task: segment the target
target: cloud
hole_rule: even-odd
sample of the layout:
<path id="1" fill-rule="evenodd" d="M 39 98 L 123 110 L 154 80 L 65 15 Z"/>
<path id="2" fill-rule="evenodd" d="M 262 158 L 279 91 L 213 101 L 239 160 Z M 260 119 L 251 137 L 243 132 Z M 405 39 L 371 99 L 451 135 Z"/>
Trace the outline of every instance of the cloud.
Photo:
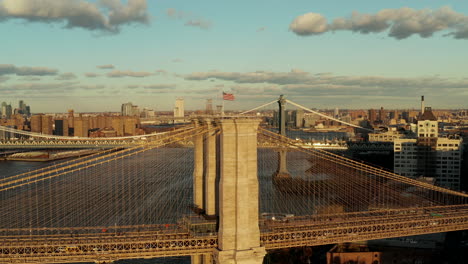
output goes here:
<path id="1" fill-rule="evenodd" d="M 143 88 L 148 89 L 156 90 L 161 89 L 173 89 L 177 86 L 174 84 L 152 84 L 154 85 L 149 85 L 143 86 Z"/>
<path id="2" fill-rule="evenodd" d="M 101 90 L 107 87 L 104 85 L 79 85 L 75 88 L 77 88 L 85 90 Z"/>
<path id="3" fill-rule="evenodd" d="M 18 79 L 21 81 L 41 81 L 41 78 L 33 76 L 27 76 L 22 78 Z"/>
<path id="4" fill-rule="evenodd" d="M 147 77 L 153 75 L 152 73 L 146 72 L 142 72 L 124 71 L 115 70 L 108 73 L 107 74 L 108 77 L 116 78 L 121 77 L 139 77 L 137 78 Z"/>
<path id="5" fill-rule="evenodd" d="M 185 80 L 199 81 L 216 79 L 233 82 L 240 85 L 231 86 L 231 90 L 238 95 L 253 95 L 258 94 L 274 96 L 281 94 L 295 95 L 300 97 L 308 95 L 315 95 L 319 96 L 332 95 L 340 96 L 351 95 L 366 95 L 371 94 L 377 96 L 417 96 L 423 94 L 431 94 L 434 96 L 444 96 L 447 94 L 461 96 L 462 91 L 468 90 L 468 80 L 464 79 L 444 78 L 439 76 L 406 78 L 400 77 L 366 76 L 338 76 L 331 73 L 323 73 L 313 74 L 297 69 L 295 69 L 290 72 L 270 72 L 262 71 L 241 73 L 237 72 L 221 72 L 217 71 L 193 73 L 185 76 Z"/>
<path id="6" fill-rule="evenodd" d="M 327 31 L 327 21 L 325 17 L 319 14 L 315 13 L 306 13 L 306 14 L 299 16 L 293 20 L 289 27 L 290 30 L 299 35 L 303 36 L 308 35 L 312 35 L 321 34 Z"/>
<path id="7" fill-rule="evenodd" d="M 172 62 L 174 63 L 178 63 L 183 62 L 183 60 L 179 58 L 175 58 L 177 59 L 173 59 Z"/>
<path id="8" fill-rule="evenodd" d="M 219 94 L 219 90 L 218 88 L 212 87 L 213 88 L 199 89 L 188 89 L 180 90 L 178 91 L 182 94 L 198 94 L 209 95 L 211 96 Z M 191 97 L 192 99 L 192 96 Z"/>
<path id="9" fill-rule="evenodd" d="M 158 74 L 165 75 L 169 73 L 167 71 L 162 69 L 158 69 L 157 71 L 156 69 L 156 73 Z"/>
<path id="10" fill-rule="evenodd" d="M 330 73 L 311 74 L 298 69 L 294 69 L 290 72 L 273 72 L 261 71 L 241 73 L 237 72 L 221 72 L 217 71 L 205 72 L 197 72 L 184 76 L 185 80 L 201 80 L 216 79 L 230 81 L 237 83 L 268 83 L 282 85 L 300 84 L 303 85 L 322 85 L 329 84 L 350 86 L 387 87 L 416 88 L 423 88 L 427 87 L 432 88 L 438 87 L 443 88 L 464 88 L 468 87 L 468 80 L 464 79 L 452 79 L 442 78 L 437 76 L 433 77 L 403 78 L 399 77 L 365 76 L 336 76 Z"/>
<path id="11" fill-rule="evenodd" d="M 181 20 L 185 20 L 185 21 L 184 25 L 187 26 L 198 27 L 202 29 L 207 29 L 211 28 L 212 24 L 212 22 L 204 18 L 197 16 L 196 16 L 191 13 L 178 10 L 177 10 L 173 8 L 168 8 L 166 11 L 166 15 L 171 18 L 174 19 Z"/>
<path id="12" fill-rule="evenodd" d="M 202 19 L 191 19 L 186 22 L 185 25 L 188 26 L 198 27 L 203 29 L 207 29 L 211 28 L 212 24 L 210 21 Z"/>
<path id="13" fill-rule="evenodd" d="M 129 23 L 138 24 L 136 23 L 145 24 L 149 24 L 149 16 L 147 12 L 147 5 L 146 0 L 128 0 L 128 5 L 123 5 L 120 0 L 100 0 L 101 4 L 109 9 L 108 20 L 110 25 L 114 25 L 131 24 Z"/>
<path id="14" fill-rule="evenodd" d="M 102 65 L 96 66 L 97 68 L 102 69 L 113 69 L 116 67 L 113 65 L 108 64 L 106 65 Z"/>
<path id="15" fill-rule="evenodd" d="M 73 89 L 75 89 L 77 84 L 76 82 L 64 82 L 60 83 L 24 83 L 12 85 L 7 86 L 9 87 L 4 87 L 0 86 L 0 91 L 37 91 L 41 92 L 48 91 L 55 91 L 60 90 L 67 91 Z"/>
<path id="16" fill-rule="evenodd" d="M 37 76 L 56 75 L 58 72 L 58 70 L 44 67 L 18 67 L 14 65 L 8 64 L 0 64 L 0 76 L 3 75 L 12 75 L 14 74 L 20 76 Z"/>
<path id="17" fill-rule="evenodd" d="M 97 30 L 114 33 L 119 33 L 121 25 L 136 24 L 149 24 L 149 18 L 146 0 L 129 0 L 125 6 L 120 0 L 100 0 L 95 3 L 82 0 L 40 0 L 3 0 L 0 4 L 0 21 L 5 21 L 15 19 L 22 19 L 28 22 L 53 23 L 65 24 L 65 28 L 80 28 L 88 30 Z"/>
<path id="18" fill-rule="evenodd" d="M 216 79 L 233 81 L 237 83 L 275 83 L 279 84 L 300 83 L 307 81 L 309 78 L 308 73 L 296 70 L 292 70 L 291 72 L 283 73 L 260 71 L 244 73 L 232 72 L 221 72 L 217 71 L 207 72 L 196 72 L 183 77 L 187 80 L 201 80 Z"/>
<path id="19" fill-rule="evenodd" d="M 84 75 L 89 78 L 94 78 L 100 76 L 99 74 L 93 73 L 85 73 Z"/>
<path id="20" fill-rule="evenodd" d="M 256 32 L 262 32 L 266 30 L 268 28 L 266 27 L 261 27 L 257 29 Z"/>
<path id="21" fill-rule="evenodd" d="M 72 80 L 77 78 L 78 77 L 74 74 L 70 72 L 66 73 L 61 74 L 54 79 L 58 80 Z"/>
<path id="22" fill-rule="evenodd" d="M 343 17 L 334 19 L 332 23 L 328 23 L 325 17 L 320 14 L 314 13 L 309 13 L 299 16 L 290 24 L 289 29 L 298 35 L 303 36 L 321 34 L 330 31 L 334 31 L 345 30 L 363 34 L 378 33 L 388 31 L 388 36 L 399 40 L 407 38 L 413 35 L 418 35 L 423 38 L 432 37 L 435 32 L 448 31 L 444 36 L 450 36 L 456 39 L 468 39 L 468 16 L 456 12 L 449 7 L 442 7 L 436 10 L 425 9 L 417 10 L 406 7 L 396 9 L 384 9 L 374 14 L 365 14 L 354 11 L 350 17 L 344 18 Z"/>

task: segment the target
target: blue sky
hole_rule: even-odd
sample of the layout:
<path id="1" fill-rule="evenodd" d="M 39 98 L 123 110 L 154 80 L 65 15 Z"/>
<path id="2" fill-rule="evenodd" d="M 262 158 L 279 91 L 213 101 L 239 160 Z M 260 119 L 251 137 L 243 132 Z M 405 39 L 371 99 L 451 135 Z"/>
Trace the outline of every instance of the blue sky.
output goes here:
<path id="1" fill-rule="evenodd" d="M 202 109 L 207 98 L 217 99 L 222 90 L 236 94 L 236 101 L 226 103 L 226 109 L 244 109 L 274 100 L 280 94 L 309 107 L 326 108 L 417 108 L 419 96 L 424 94 L 428 105 L 438 108 L 468 108 L 468 1 L 239 1 L 115 0 L 86 1 L 82 0 L 0 0 L 0 101 L 12 102 L 16 107 L 18 100 L 23 99 L 31 106 L 34 112 L 64 112 L 71 107 L 79 112 L 100 111 L 118 111 L 122 103 L 130 101 L 140 106 L 160 110 L 171 110 L 177 97 L 185 98 L 186 109 Z"/>

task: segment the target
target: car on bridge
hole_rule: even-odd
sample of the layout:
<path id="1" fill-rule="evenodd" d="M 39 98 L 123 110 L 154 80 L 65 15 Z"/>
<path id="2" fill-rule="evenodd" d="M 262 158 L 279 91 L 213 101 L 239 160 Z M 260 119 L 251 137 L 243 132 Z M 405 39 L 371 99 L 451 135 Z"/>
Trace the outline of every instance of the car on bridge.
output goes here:
<path id="1" fill-rule="evenodd" d="M 263 220 L 278 222 L 282 222 L 286 223 L 294 217 L 294 214 L 290 214 L 272 213 L 262 213 L 261 216 Z"/>

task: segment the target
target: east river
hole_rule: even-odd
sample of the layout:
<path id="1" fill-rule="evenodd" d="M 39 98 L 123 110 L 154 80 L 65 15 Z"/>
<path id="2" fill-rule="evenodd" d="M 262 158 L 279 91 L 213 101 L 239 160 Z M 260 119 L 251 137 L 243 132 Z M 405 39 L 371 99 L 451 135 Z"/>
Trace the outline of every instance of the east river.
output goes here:
<path id="1" fill-rule="evenodd" d="M 12 192 L 5 195 L 0 195 L 0 205 L 11 219 L 19 219 L 0 227 L 5 229 L 9 226 L 24 226 L 33 222 L 42 227 L 44 222 L 46 226 L 74 226 L 79 225 L 92 226 L 113 225 L 114 221 L 121 225 L 136 223 L 140 224 L 149 219 L 159 219 L 157 223 L 163 223 L 164 212 L 171 212 L 171 219 L 190 212 L 187 208 L 191 201 L 192 193 L 193 149 L 187 148 L 168 148 L 159 150 L 153 150 L 128 158 L 128 161 L 118 161 L 99 170 L 95 168 L 89 169 L 89 173 L 83 170 L 72 175 L 58 176 L 49 183 L 45 183 L 42 190 L 40 184 L 25 191 L 19 191 L 25 198 L 19 198 L 17 194 Z M 260 212 L 269 212 L 303 214 L 308 214 L 312 213 L 310 197 L 282 193 L 275 188 L 272 182 L 272 176 L 277 166 L 277 153 L 272 149 L 259 149 L 258 159 L 260 194 Z M 51 162 L 34 162 L 0 161 L 0 179 L 48 166 L 58 165 L 66 160 Z M 288 153 L 288 163 L 290 173 L 298 177 L 303 177 L 310 164 L 303 154 L 296 152 Z M 181 257 L 177 258 L 144 260 L 123 260 L 115 263 L 190 263 L 190 257 Z M 132 199 L 123 197 L 123 203 L 115 198 L 105 203 L 103 199 L 98 199 L 100 193 L 107 195 L 113 192 L 117 198 L 123 193 L 132 195 Z M 56 223 L 51 219 L 66 219 L 78 210 L 85 223 L 78 222 L 70 217 L 68 222 Z M 109 211 L 118 210 L 110 214 L 90 217 L 91 212 L 103 210 L 99 203 L 105 204 Z M 23 200 L 30 200 L 35 197 L 33 206 L 38 203 L 38 209 L 29 209 L 23 204 Z M 49 203 L 58 204 L 57 208 L 43 208 Z M 58 197 L 51 197 L 47 190 L 52 190 Z M 89 182 L 92 177 L 99 177 L 97 181 Z M 16 212 L 17 208 L 25 208 L 23 212 Z M 118 188 L 126 188 L 124 192 L 119 192 Z M 43 198 L 45 206 L 40 206 Z M 66 200 L 74 200 L 72 205 Z M 62 205 L 72 206 L 73 210 Z M 38 188 L 36 197 L 34 188 Z M 42 216 L 43 211 L 49 212 Z M 15 208 L 12 204 L 19 204 Z M 152 224 L 150 220 L 145 224 Z M 132 216 L 134 212 L 138 217 Z"/>

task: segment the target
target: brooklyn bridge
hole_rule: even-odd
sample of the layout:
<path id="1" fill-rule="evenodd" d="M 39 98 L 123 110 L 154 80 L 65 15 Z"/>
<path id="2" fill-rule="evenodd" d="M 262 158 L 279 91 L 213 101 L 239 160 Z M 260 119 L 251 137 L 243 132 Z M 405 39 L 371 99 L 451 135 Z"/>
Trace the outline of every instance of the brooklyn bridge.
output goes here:
<path id="1" fill-rule="evenodd" d="M 113 139 L 92 144 L 107 144 L 105 148 L 94 154 L 66 161 L 39 169 L 6 176 L 0 179 L 0 263 L 70 263 L 85 262 L 108 263 L 120 259 L 192 256 L 192 263 L 261 263 L 267 250 L 292 247 L 321 245 L 462 230 L 468 229 L 468 194 L 436 186 L 422 178 L 409 178 L 320 149 L 304 147 L 284 134 L 284 99 L 280 98 L 280 133 L 275 133 L 264 127 L 260 119 L 246 115 L 195 118 L 191 124 L 173 131 L 136 138 Z M 121 140 L 126 142 L 115 147 L 109 143 Z M 60 142 L 60 137 L 46 140 L 52 142 Z"/>

